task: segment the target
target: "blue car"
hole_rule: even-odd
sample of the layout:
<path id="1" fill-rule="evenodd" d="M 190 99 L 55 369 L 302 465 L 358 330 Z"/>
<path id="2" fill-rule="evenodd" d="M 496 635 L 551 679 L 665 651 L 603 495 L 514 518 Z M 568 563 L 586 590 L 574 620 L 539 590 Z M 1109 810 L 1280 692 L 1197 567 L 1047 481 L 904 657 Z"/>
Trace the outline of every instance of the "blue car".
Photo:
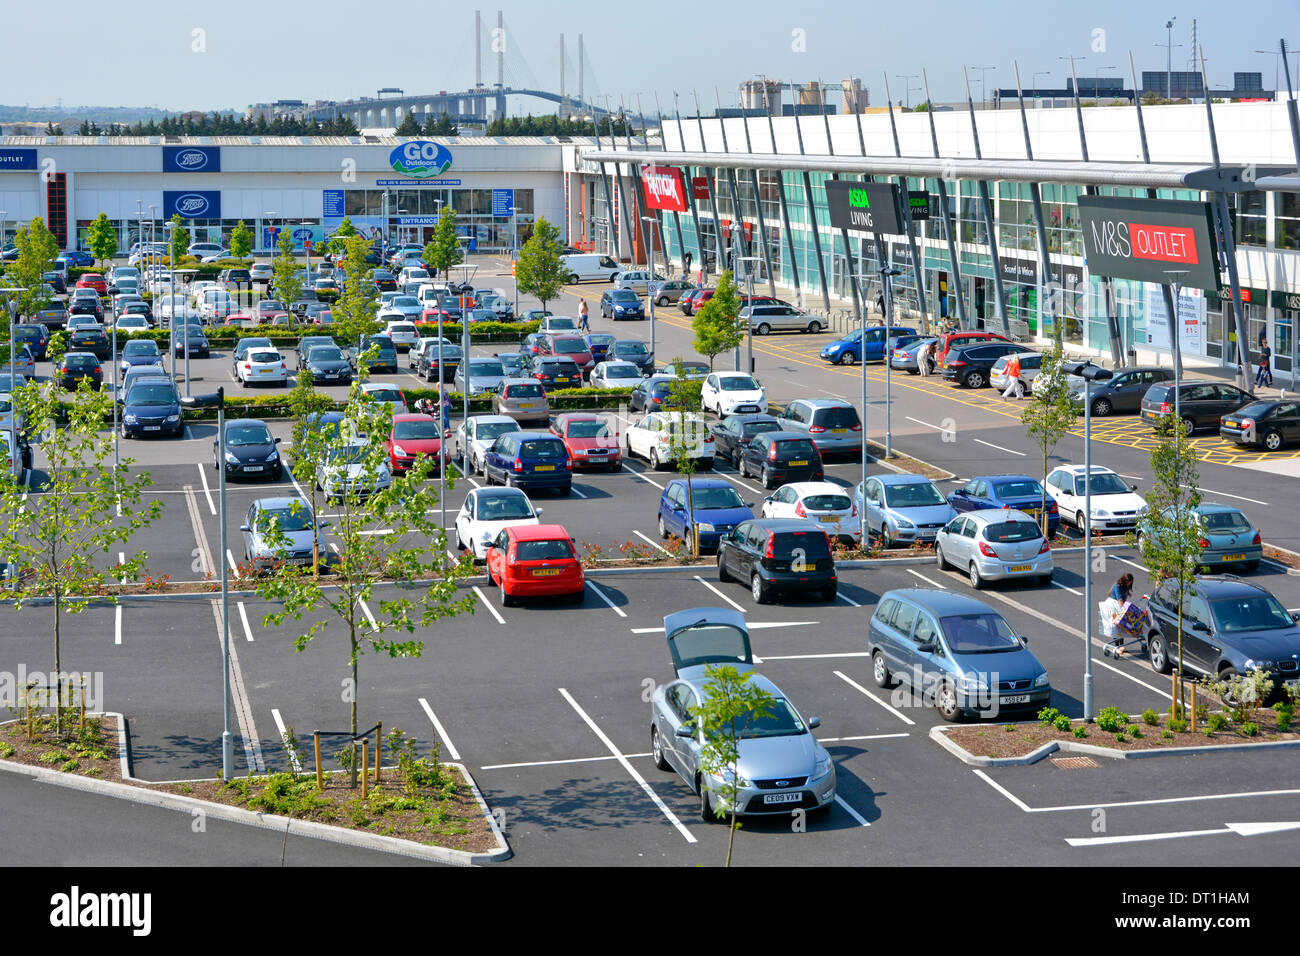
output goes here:
<path id="1" fill-rule="evenodd" d="M 887 331 L 891 342 L 891 349 L 901 344 L 907 344 L 903 340 L 911 341 L 916 335 L 916 329 L 908 327 L 893 327 L 888 330 L 883 326 L 866 328 L 865 361 L 883 361 L 885 350 L 885 336 Z M 823 348 L 820 354 L 821 359 L 832 364 L 852 365 L 862 360 L 861 330 L 855 330 L 844 337 L 830 343 Z"/>
<path id="2" fill-rule="evenodd" d="M 1044 489 L 1038 480 L 1028 475 L 1009 474 L 973 477 L 961 488 L 947 497 L 949 502 L 958 513 L 986 509 L 1008 509 L 1021 511 L 1038 521 L 1042 513 L 1044 497 Z M 1052 538 L 1055 534 L 1060 522 L 1059 508 L 1050 495 L 1046 495 L 1046 504 L 1048 519 L 1047 537 Z"/>
<path id="3" fill-rule="evenodd" d="M 557 490 L 560 495 L 570 495 L 572 483 L 572 464 L 563 440 L 549 432 L 515 431 L 502 434 L 484 454 L 483 469 L 487 485 L 497 484 L 529 490 L 547 488 Z"/>
<path id="4" fill-rule="evenodd" d="M 658 528 L 661 539 L 673 535 L 681 538 L 689 550 L 692 519 L 699 525 L 700 549 L 717 549 L 721 537 L 731 532 L 740 522 L 752 519 L 754 515 L 749 504 L 743 501 L 730 483 L 721 479 L 691 479 L 689 492 L 686 479 L 672 480 L 664 490 L 659 506 Z"/>
<path id="5" fill-rule="evenodd" d="M 134 382 L 128 389 L 123 406 L 120 428 L 122 437 L 127 438 L 149 435 L 160 435 L 180 436 L 184 428 L 179 397 L 171 380 L 164 377 L 145 377 Z"/>
<path id="6" fill-rule="evenodd" d="M 645 319 L 645 314 L 643 305 L 639 296 L 633 291 L 629 289 L 613 289 L 602 294 L 600 303 L 601 317 L 615 320 L 626 319 Z"/>
<path id="7" fill-rule="evenodd" d="M 94 266 L 96 261 L 93 256 L 85 252 L 78 250 L 70 250 L 63 253 L 56 259 L 56 263 L 61 262 L 65 263 L 65 268 L 89 267 Z"/>

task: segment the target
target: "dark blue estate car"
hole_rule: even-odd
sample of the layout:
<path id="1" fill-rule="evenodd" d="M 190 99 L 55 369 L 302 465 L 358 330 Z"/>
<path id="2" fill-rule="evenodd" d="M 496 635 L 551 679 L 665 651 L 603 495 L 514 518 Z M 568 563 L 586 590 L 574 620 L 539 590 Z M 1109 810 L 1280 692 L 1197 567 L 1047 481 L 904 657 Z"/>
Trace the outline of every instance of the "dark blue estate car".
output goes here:
<path id="1" fill-rule="evenodd" d="M 948 496 L 949 502 L 957 512 L 991 509 L 1004 509 L 1019 510 L 1038 521 L 1042 511 L 1044 499 L 1043 488 L 1039 481 L 1031 476 L 1009 474 L 972 477 L 962 488 Z M 1060 521 L 1058 506 L 1051 496 L 1046 495 L 1046 504 L 1048 519 L 1048 538 L 1054 536 Z"/>
<path id="2" fill-rule="evenodd" d="M 674 480 L 669 483 L 662 494 L 658 514 L 658 527 L 661 538 L 674 535 L 684 540 L 690 549 L 690 524 L 698 524 L 701 550 L 717 548 L 721 536 L 732 531 L 737 524 L 754 517 L 751 507 L 743 501 L 730 483 L 721 479 L 697 478 L 690 481 L 689 488 L 686 480 Z"/>
<path id="3" fill-rule="evenodd" d="M 518 431 L 501 435 L 484 456 L 484 473 L 488 486 L 497 483 L 526 490 L 548 488 L 555 489 L 562 495 L 569 495 L 572 484 L 572 468 L 568 452 L 563 440 L 548 432 Z"/>
<path id="4" fill-rule="evenodd" d="M 174 437 L 180 436 L 184 428 L 179 397 L 171 380 L 160 377 L 139 379 L 130 386 L 125 398 L 120 428 L 122 436 L 127 438 L 145 435 L 167 435 Z"/>

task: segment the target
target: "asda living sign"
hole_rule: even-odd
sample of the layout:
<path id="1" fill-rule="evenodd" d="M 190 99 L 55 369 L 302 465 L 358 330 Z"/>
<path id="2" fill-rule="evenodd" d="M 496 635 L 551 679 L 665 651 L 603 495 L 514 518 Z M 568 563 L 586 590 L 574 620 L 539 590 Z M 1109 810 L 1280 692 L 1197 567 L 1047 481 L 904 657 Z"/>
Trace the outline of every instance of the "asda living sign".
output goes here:
<path id="1" fill-rule="evenodd" d="M 871 233 L 904 234 L 899 208 L 897 185 L 828 180 L 825 185 L 831 223 L 834 228 Z"/>

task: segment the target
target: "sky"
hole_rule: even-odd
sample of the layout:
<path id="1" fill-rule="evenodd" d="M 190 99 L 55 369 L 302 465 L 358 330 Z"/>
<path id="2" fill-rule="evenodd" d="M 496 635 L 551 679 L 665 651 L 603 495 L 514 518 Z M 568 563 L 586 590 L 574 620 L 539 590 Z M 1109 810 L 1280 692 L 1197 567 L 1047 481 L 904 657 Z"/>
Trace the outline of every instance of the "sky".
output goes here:
<path id="1" fill-rule="evenodd" d="M 667 110 L 676 89 L 685 108 L 696 89 L 706 110 L 715 106 L 715 85 L 724 104 L 735 104 L 737 84 L 759 74 L 800 82 L 862 76 L 874 106 L 885 104 L 883 73 L 888 75 L 893 100 L 924 100 L 919 77 L 924 67 L 937 103 L 964 98 L 962 67 L 986 67 L 988 88 L 1014 86 L 1013 61 L 1018 60 L 1023 83 L 1060 86 L 1070 67 L 1059 58 L 1074 54 L 1080 76 L 1127 77 L 1130 49 L 1139 72 L 1166 68 L 1166 20 L 1175 14 L 1173 69 L 1188 69 L 1194 17 L 1212 87 L 1231 85 L 1233 71 L 1260 71 L 1271 88 L 1278 57 L 1253 51 L 1276 50 L 1279 37 L 1300 45 L 1300 6 L 1293 0 L 1254 0 L 1248 5 L 1169 2 L 1166 10 L 1130 0 L 1094 0 L 1086 5 L 956 0 L 905 3 L 750 0 L 720 4 L 663 0 L 657 4 L 559 0 L 553 3 L 503 3 L 507 84 L 559 91 L 559 34 L 566 33 L 569 94 L 577 89 L 577 33 L 583 32 L 588 66 L 586 91 L 634 102 L 637 92 L 650 113 L 656 91 Z M 415 3 L 406 8 L 324 0 L 308 4 L 242 0 L 196 5 L 142 1 L 123 7 L 84 0 L 61 0 L 55 22 L 45 5 L 13 1 L 4 15 L 4 71 L 0 101 L 11 106 L 156 106 L 166 109 L 237 109 L 278 99 L 343 99 L 397 86 L 410 94 L 469 88 L 474 80 L 474 6 Z M 496 59 L 490 50 L 499 6 L 483 6 L 484 83 L 496 82 Z M 515 99 L 510 112 L 551 112 L 556 107 L 543 101 Z M 980 71 L 971 71 L 974 95 L 980 98 Z"/>

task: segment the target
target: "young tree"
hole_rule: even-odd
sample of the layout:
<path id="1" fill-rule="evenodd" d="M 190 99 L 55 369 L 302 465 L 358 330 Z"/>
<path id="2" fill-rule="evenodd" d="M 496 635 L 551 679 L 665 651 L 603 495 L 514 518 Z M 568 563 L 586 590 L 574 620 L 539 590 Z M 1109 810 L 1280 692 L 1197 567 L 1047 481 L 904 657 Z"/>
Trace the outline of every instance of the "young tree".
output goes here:
<path id="1" fill-rule="evenodd" d="M 190 243 L 190 235 L 183 225 L 184 220 L 178 214 L 174 214 L 171 220 L 173 226 L 170 247 L 171 264 L 177 264 L 181 258 L 185 256 L 188 251 Z"/>
<path id="2" fill-rule="evenodd" d="M 438 275 L 448 276 L 451 268 L 462 261 L 463 254 L 456 230 L 456 212 L 447 205 L 441 209 L 432 237 L 423 250 L 423 259 L 427 266 L 436 270 Z"/>
<path id="3" fill-rule="evenodd" d="M 117 251 L 118 241 L 116 231 L 105 213 L 101 212 L 88 228 L 87 247 L 101 265 L 115 255 Z"/>
<path id="4" fill-rule="evenodd" d="M 345 246 L 344 240 L 357 234 L 356 228 L 349 217 L 344 217 L 335 231 L 326 247 L 325 252 L 330 255 L 337 256 L 344 252 Z"/>
<path id="5" fill-rule="evenodd" d="M 437 520 L 437 483 L 428 481 L 433 462 L 421 457 L 408 475 L 386 481 L 387 449 L 380 437 L 391 433 L 392 406 L 363 398 L 359 378 L 352 387 L 340 430 L 321 430 L 307 450 L 320 457 L 315 483 L 327 487 L 337 512 L 333 529 L 340 546 L 330 588 L 320 588 L 312 572 L 303 566 L 279 561 L 258 584 L 258 593 L 276 608 L 263 619 L 267 625 L 281 626 L 285 620 L 301 621 L 306 614 L 314 622 L 294 640 L 299 652 L 333 623 L 341 625 L 347 643 L 350 678 L 349 725 L 354 737 L 358 731 L 359 658 L 367 649 L 395 658 L 420 657 L 425 642 L 407 637 L 419 626 L 474 610 L 474 595 L 460 596 L 458 584 L 476 572 L 468 555 L 451 566 L 442 561 L 447 539 Z M 268 541 L 274 552 L 286 550 L 287 540 L 273 531 Z M 393 585 L 392 598 L 380 598 L 375 609 L 369 604 L 379 590 L 386 594 Z M 357 764 L 351 760 L 352 784 L 356 784 Z M 356 435 L 372 436 L 370 440 L 355 440 Z M 376 535 L 376 529 L 392 529 Z"/>
<path id="6" fill-rule="evenodd" d="M 342 240 L 344 259 L 344 281 L 338 298 L 332 306 L 333 332 L 337 339 L 351 343 L 359 343 L 363 336 L 373 334 L 382 327 L 377 320 L 378 303 L 365 287 L 367 270 L 365 258 L 371 243 L 363 236 L 354 233 Z"/>
<path id="7" fill-rule="evenodd" d="M 1028 434 L 1033 438 L 1041 453 L 1042 471 L 1041 483 L 1043 487 L 1039 518 L 1044 538 L 1048 533 L 1048 517 L 1045 486 L 1049 469 L 1049 461 L 1057 444 L 1076 424 L 1078 414 L 1076 404 L 1070 391 L 1067 376 L 1062 368 L 1062 353 L 1058 348 L 1044 354 L 1038 376 L 1035 380 L 1028 405 L 1022 413 L 1021 420 Z"/>
<path id="8" fill-rule="evenodd" d="M 335 404 L 333 399 L 315 389 L 312 374 L 308 368 L 298 370 L 294 389 L 289 394 L 287 403 L 293 420 L 291 436 L 293 462 L 291 472 L 293 477 L 308 489 L 309 504 L 313 515 L 319 514 L 318 495 L 324 441 L 323 428 L 317 420 L 320 413 L 333 409 Z M 313 534 L 313 550 L 312 573 L 316 575 L 321 564 L 320 537 L 318 532 Z"/>
<path id="9" fill-rule="evenodd" d="M 677 377 L 670 382 L 669 393 L 664 405 L 671 410 L 669 441 L 669 451 L 676 469 L 686 479 L 688 511 L 690 524 L 685 543 L 693 559 L 698 559 L 700 551 L 698 528 L 695 519 L 693 477 L 698 468 L 698 459 L 692 454 L 706 435 L 706 428 L 700 415 L 702 382 L 683 377 L 682 359 L 677 356 L 670 365 Z"/>
<path id="10" fill-rule="evenodd" d="M 544 311 L 548 302 L 558 296 L 568 276 L 567 269 L 563 261 L 559 229 L 551 224 L 543 217 L 538 218 L 532 235 L 521 248 L 516 268 L 516 284 L 520 292 L 532 295 L 539 299 Z"/>
<path id="11" fill-rule="evenodd" d="M 26 290 L 18 296 L 18 310 L 20 315 L 29 316 L 47 306 L 49 299 L 41 290 L 44 272 L 50 271 L 59 251 L 58 241 L 45 225 L 42 217 L 34 217 L 28 226 L 17 230 L 14 240 L 19 255 L 7 271 L 7 280 Z"/>
<path id="12" fill-rule="evenodd" d="M 1183 611 L 1186 597 L 1196 593 L 1196 575 L 1201 557 L 1200 541 L 1204 532 L 1197 510 L 1201 502 L 1197 457 L 1186 437 L 1182 424 L 1171 416 L 1165 416 L 1156 425 L 1156 443 L 1150 454 L 1153 484 L 1146 496 L 1147 510 L 1140 515 L 1137 523 L 1136 544 L 1156 586 L 1171 580 L 1175 582 L 1178 608 L 1178 645 L 1173 669 L 1172 688 L 1174 701 L 1182 707 Z"/>
<path id="13" fill-rule="evenodd" d="M 161 505 L 159 501 L 141 502 L 142 491 L 153 483 L 148 472 L 130 473 L 131 459 L 122 459 L 116 469 L 112 465 L 113 442 L 105 427 L 112 408 L 110 395 L 92 389 L 88 379 L 81 380 L 74 401 L 64 406 L 61 393 L 34 382 L 20 387 L 13 401 L 30 434 L 41 434 L 45 482 L 29 497 L 27 486 L 5 468 L 0 476 L 0 499 L 6 519 L 0 526 L 0 551 L 19 572 L 11 582 L 10 594 L 17 608 L 38 599 L 50 599 L 53 617 L 56 732 L 62 731 L 59 708 L 63 702 L 62 616 L 81 613 L 107 583 L 136 577 L 148 556 L 139 551 L 117 567 L 97 566 L 94 558 L 124 549 L 136 531 L 160 517 Z"/>
<path id="14" fill-rule="evenodd" d="M 294 242 L 290 230 L 281 228 L 278 244 L 278 252 L 272 263 L 274 291 L 277 297 L 289 307 L 300 296 L 303 286 L 302 267 L 298 264 L 294 255 Z"/>
<path id="15" fill-rule="evenodd" d="M 408 111 L 402 122 L 396 127 L 394 135 L 399 137 L 412 138 L 419 136 L 422 132 L 420 124 L 417 123 L 412 112 Z"/>
<path id="16" fill-rule="evenodd" d="M 711 371 L 716 355 L 738 347 L 744 341 L 746 333 L 745 322 L 739 319 L 740 299 L 731 271 L 724 271 L 719 278 L 714 295 L 696 312 L 691 324 L 695 333 L 694 346 L 698 354 L 708 357 Z"/>
<path id="17" fill-rule="evenodd" d="M 240 220 L 231 232 L 230 243 L 230 253 L 232 258 L 243 259 L 250 257 L 253 246 L 253 237 L 251 229 L 246 225 L 244 221 Z"/>
<path id="18" fill-rule="evenodd" d="M 736 796 L 747 783 L 739 774 L 740 742 L 750 722 L 772 715 L 775 700 L 769 692 L 751 682 L 752 671 L 741 673 L 733 664 L 706 666 L 708 681 L 703 688 L 702 703 L 691 708 L 691 716 L 697 720 L 704 739 L 699 761 L 704 777 L 701 782 L 701 811 L 704 816 L 711 810 L 720 820 L 731 810 L 726 866 L 730 867 L 736 828 Z M 713 804 L 705 781 L 708 776 L 718 777 L 722 781 L 716 788 L 719 803 Z"/>

